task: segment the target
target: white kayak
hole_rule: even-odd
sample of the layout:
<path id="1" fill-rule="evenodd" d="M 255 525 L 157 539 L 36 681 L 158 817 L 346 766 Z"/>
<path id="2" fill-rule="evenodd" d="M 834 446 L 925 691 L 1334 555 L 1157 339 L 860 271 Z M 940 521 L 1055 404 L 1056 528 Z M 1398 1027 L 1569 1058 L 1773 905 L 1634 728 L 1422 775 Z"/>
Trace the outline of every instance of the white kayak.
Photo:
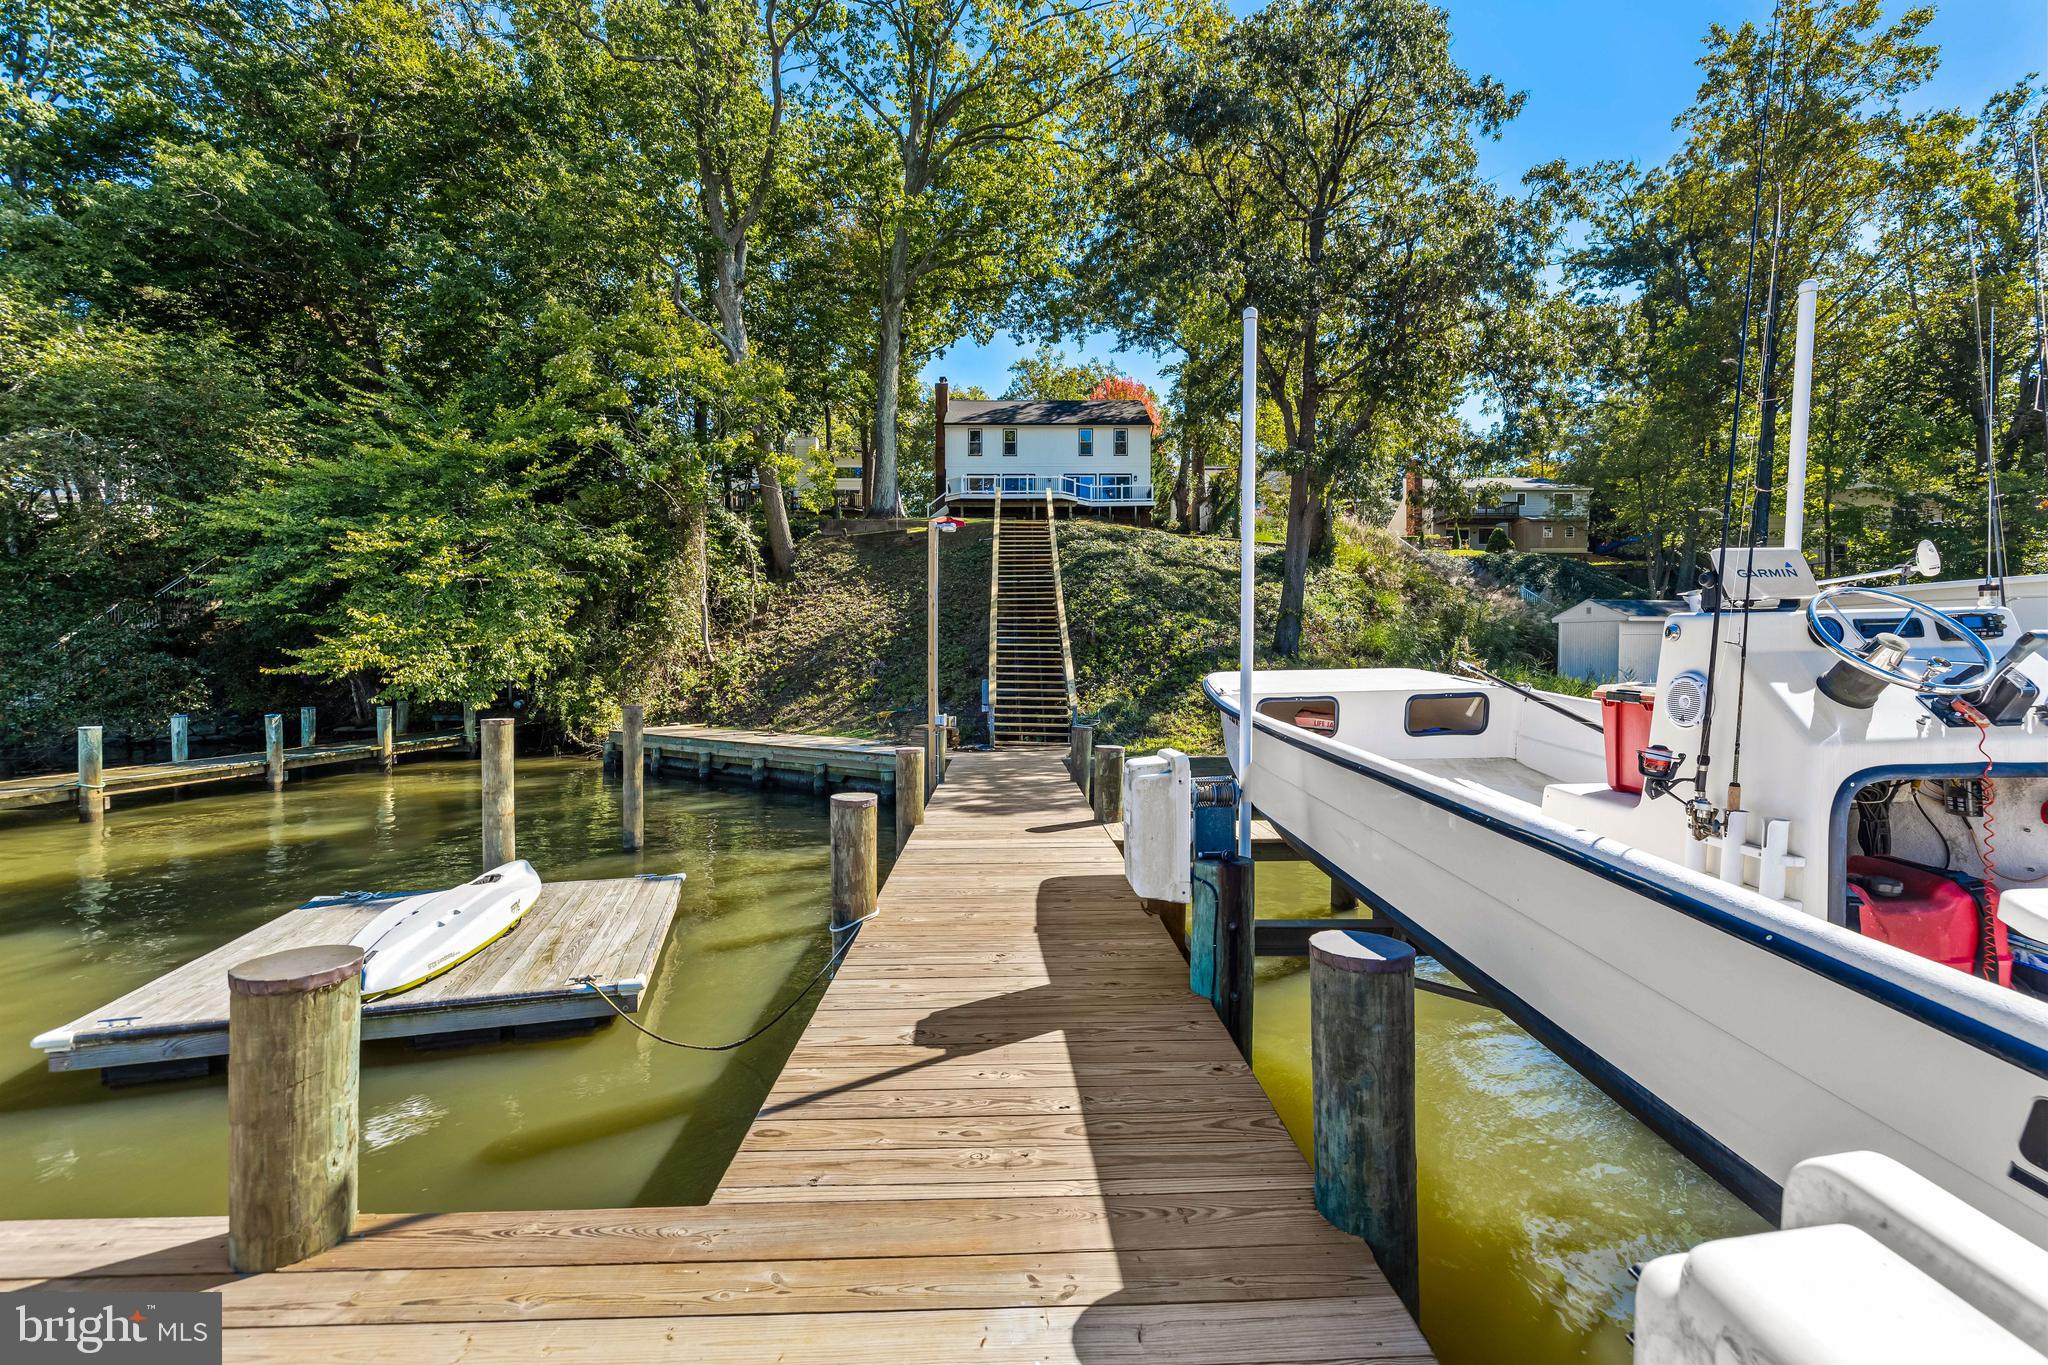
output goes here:
<path id="1" fill-rule="evenodd" d="M 377 916 L 356 935 L 351 943 L 366 950 L 360 993 L 365 1003 L 411 990 L 461 964 L 511 931 L 538 897 L 542 884 L 532 864 L 522 860 L 506 863 L 458 887 L 404 898 Z"/>

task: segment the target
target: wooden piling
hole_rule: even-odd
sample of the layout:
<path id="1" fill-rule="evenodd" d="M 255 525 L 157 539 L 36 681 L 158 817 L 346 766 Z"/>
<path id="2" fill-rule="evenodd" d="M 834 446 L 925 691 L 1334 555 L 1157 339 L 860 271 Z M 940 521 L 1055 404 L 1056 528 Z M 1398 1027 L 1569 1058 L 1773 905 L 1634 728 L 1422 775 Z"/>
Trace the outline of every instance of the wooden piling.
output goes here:
<path id="1" fill-rule="evenodd" d="M 1359 903 L 1356 893 L 1344 882 L 1334 876 L 1329 879 L 1329 904 L 1332 911 L 1340 913 L 1355 910 Z"/>
<path id="2" fill-rule="evenodd" d="M 400 736 L 409 732 L 410 699 L 401 698 L 396 702 L 394 715 L 395 725 L 395 733 Z"/>
<path id="3" fill-rule="evenodd" d="M 1092 725 L 1074 726 L 1074 776 L 1084 795 L 1092 804 L 1094 729 Z"/>
<path id="4" fill-rule="evenodd" d="M 282 791 L 286 778 L 283 715 L 279 713 L 267 713 L 263 719 L 265 754 L 265 772 L 267 784 L 272 791 Z"/>
<path id="5" fill-rule="evenodd" d="M 462 727 L 466 753 L 471 757 L 476 757 L 479 751 L 478 712 L 475 704 L 465 704 L 462 709 Z"/>
<path id="6" fill-rule="evenodd" d="M 1094 749 L 1092 807 L 1098 820 L 1104 823 L 1119 823 L 1123 817 L 1123 781 L 1125 750 L 1124 746 L 1104 745 Z"/>
<path id="7" fill-rule="evenodd" d="M 644 788 L 645 778 L 644 707 L 638 703 L 622 707 L 622 733 L 620 755 L 620 772 L 622 788 L 621 804 L 623 828 L 622 847 L 627 851 L 639 850 L 644 844 Z"/>
<path id="8" fill-rule="evenodd" d="M 182 763 L 189 761 L 190 716 L 183 714 L 171 716 L 170 725 L 170 740 L 171 762 Z"/>
<path id="9" fill-rule="evenodd" d="M 96 825 L 103 820 L 106 806 L 104 778 L 103 730 L 102 726 L 82 726 L 77 728 L 77 806 L 80 822 Z"/>
<path id="10" fill-rule="evenodd" d="M 873 911 L 877 896 L 877 817 L 878 797 L 872 793 L 837 793 L 830 798 L 830 817 L 832 884 L 832 925 L 839 929 L 865 917 Z"/>
<path id="11" fill-rule="evenodd" d="M 301 706 L 299 714 L 299 746 L 303 748 L 312 748 L 317 741 L 317 708 L 313 706 Z"/>
<path id="12" fill-rule="evenodd" d="M 230 1130 L 228 1209 L 230 1265 L 241 1273 L 260 1273 L 293 1264 L 339 1243 L 350 1232 L 356 1215 L 361 949 L 347 945 L 296 948 L 257 958 L 229 969 L 228 1103 Z"/>
<path id="13" fill-rule="evenodd" d="M 1410 1314 L 1420 1314 L 1414 1096 L 1414 950 L 1397 939 L 1358 931 L 1325 930 L 1310 939 L 1311 1025 L 1316 1203 L 1330 1224 L 1364 1239 Z"/>
<path id="14" fill-rule="evenodd" d="M 767 766 L 765 757 L 758 756 L 752 759 L 750 767 L 750 784 L 757 788 L 762 787 L 766 784 L 767 776 Z"/>
<path id="15" fill-rule="evenodd" d="M 387 705 L 378 705 L 375 711 L 375 730 L 378 755 L 382 768 L 388 773 L 394 768 L 396 755 L 392 708 Z"/>
<path id="16" fill-rule="evenodd" d="M 1191 990 L 1208 998 L 1247 1060 L 1251 1054 L 1253 1019 L 1253 861 L 1231 855 L 1195 860 L 1192 873 L 1192 921 L 1188 938 Z"/>
<path id="17" fill-rule="evenodd" d="M 485 869 L 489 870 L 516 859 L 515 784 L 514 769 L 514 721 L 508 718 L 491 718 L 481 722 L 482 860 Z"/>
<path id="18" fill-rule="evenodd" d="M 896 849 L 900 854 L 913 831 L 925 819 L 925 795 L 923 773 L 923 751 L 913 745 L 895 748 L 894 800 Z"/>
<path id="19" fill-rule="evenodd" d="M 944 781 L 949 741 L 949 728 L 946 718 L 942 717 L 939 724 L 932 728 L 932 753 L 928 773 L 928 787 L 933 792 Z"/>

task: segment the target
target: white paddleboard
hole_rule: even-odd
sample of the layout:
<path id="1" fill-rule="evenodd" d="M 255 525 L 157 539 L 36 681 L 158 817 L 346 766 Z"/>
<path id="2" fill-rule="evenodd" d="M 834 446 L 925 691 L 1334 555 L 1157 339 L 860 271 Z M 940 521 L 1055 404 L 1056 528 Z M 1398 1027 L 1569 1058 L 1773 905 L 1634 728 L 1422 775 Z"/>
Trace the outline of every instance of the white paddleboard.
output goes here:
<path id="1" fill-rule="evenodd" d="M 361 989 L 363 1001 L 368 1002 L 410 990 L 448 971 L 510 932 L 538 897 L 542 883 L 530 863 L 520 860 L 502 865 L 459 887 L 405 898 L 382 912 L 354 937 L 351 943 L 366 950 Z"/>

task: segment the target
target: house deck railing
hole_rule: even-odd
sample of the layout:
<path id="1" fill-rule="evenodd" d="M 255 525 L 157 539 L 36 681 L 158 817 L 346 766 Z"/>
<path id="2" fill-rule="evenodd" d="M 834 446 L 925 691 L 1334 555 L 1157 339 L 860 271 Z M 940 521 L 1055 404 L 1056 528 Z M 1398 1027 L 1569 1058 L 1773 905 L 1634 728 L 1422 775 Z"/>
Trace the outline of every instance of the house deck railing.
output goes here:
<path id="1" fill-rule="evenodd" d="M 1149 505 L 1153 498 L 1151 485 L 1137 483 L 1128 476 L 1106 475 L 971 475 L 948 479 L 947 486 L 948 500 L 1008 498 L 1024 496 L 1047 496 L 1093 506 Z"/>

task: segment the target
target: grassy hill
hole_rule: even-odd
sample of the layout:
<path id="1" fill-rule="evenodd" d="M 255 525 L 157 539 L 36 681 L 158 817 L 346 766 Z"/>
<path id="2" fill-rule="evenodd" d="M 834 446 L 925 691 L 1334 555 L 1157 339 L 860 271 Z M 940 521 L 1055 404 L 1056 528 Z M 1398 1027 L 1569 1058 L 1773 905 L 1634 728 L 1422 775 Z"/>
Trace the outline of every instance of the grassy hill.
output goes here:
<path id="1" fill-rule="evenodd" d="M 668 710 L 707 723 L 883 737 L 917 722 L 923 702 L 925 545 L 922 534 L 804 541 L 796 579 L 769 589 L 753 619 L 724 625 L 716 642 L 717 663 L 694 677 Z M 1058 538 L 1080 705 L 1096 717 L 1100 737 L 1144 752 L 1168 744 L 1198 753 L 1220 748 L 1220 730 L 1198 687 L 1202 674 L 1236 664 L 1238 583 L 1235 541 L 1078 520 L 1059 524 Z M 1512 589 L 1498 589 L 1435 556 L 1421 555 L 1379 531 L 1350 529 L 1328 561 L 1312 570 L 1300 667 L 1443 666 L 1460 650 L 1512 675 L 1550 681 L 1555 636 L 1546 616 L 1527 607 Z M 987 645 L 989 527 L 979 523 L 941 540 L 941 693 L 947 709 L 963 718 L 963 738 L 974 737 Z M 1259 637 L 1269 640 L 1280 594 L 1280 549 L 1261 549 L 1257 593 Z"/>

